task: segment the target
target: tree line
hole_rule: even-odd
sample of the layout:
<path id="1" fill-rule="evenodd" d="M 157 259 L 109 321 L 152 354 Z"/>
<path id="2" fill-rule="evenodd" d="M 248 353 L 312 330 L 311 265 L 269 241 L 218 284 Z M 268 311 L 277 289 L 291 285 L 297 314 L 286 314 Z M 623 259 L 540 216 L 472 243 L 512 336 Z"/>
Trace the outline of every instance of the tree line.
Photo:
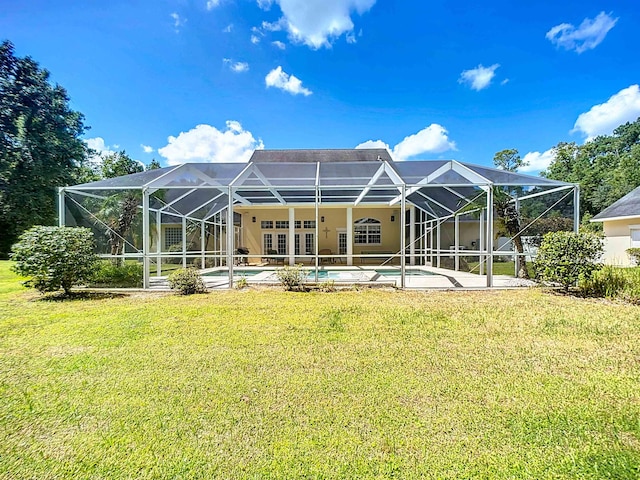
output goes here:
<path id="1" fill-rule="evenodd" d="M 143 171 L 145 167 L 128 156 L 124 151 L 101 155 L 91 150 L 81 138 L 89 128 L 84 125 L 84 115 L 70 108 L 68 94 L 64 88 L 51 82 L 49 72 L 28 56 L 23 58 L 16 56 L 13 44 L 7 40 L 0 44 L 0 258 L 6 258 L 12 245 L 20 234 L 33 225 L 55 225 L 57 214 L 57 187 L 81 183 Z M 159 163 L 154 160 L 147 168 L 160 168 Z"/>

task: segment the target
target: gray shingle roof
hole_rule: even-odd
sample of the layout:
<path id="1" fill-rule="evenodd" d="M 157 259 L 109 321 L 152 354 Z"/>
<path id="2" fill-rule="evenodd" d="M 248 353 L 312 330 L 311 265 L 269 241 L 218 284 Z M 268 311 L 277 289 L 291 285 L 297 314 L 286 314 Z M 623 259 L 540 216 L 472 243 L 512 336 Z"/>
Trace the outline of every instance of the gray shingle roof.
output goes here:
<path id="1" fill-rule="evenodd" d="M 595 221 L 602 221 L 613 218 L 626 217 L 640 217 L 640 187 L 638 187 L 596 215 L 590 220 Z"/>
<path id="2" fill-rule="evenodd" d="M 346 162 L 369 161 L 381 161 L 394 162 L 386 149 L 292 149 L 294 150 L 255 150 L 249 162 L 263 163 L 268 162 Z"/>

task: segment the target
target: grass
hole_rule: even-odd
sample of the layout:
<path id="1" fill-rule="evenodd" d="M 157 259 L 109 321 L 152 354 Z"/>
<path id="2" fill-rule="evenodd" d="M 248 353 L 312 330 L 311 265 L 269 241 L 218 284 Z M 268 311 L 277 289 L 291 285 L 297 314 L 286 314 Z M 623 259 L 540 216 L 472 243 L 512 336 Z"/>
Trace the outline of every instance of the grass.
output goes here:
<path id="1" fill-rule="evenodd" d="M 281 479 L 304 478 L 447 478 L 536 479 L 553 478 L 620 479 L 640 477 L 640 310 L 633 306 L 547 294 L 539 290 L 428 293 L 373 290 L 331 293 L 302 293 L 249 289 L 184 297 L 162 294 L 136 294 L 113 298 L 86 296 L 64 301 L 41 300 L 36 293 L 22 289 L 6 262 L 0 262 L 0 478 L 124 478 Z"/>

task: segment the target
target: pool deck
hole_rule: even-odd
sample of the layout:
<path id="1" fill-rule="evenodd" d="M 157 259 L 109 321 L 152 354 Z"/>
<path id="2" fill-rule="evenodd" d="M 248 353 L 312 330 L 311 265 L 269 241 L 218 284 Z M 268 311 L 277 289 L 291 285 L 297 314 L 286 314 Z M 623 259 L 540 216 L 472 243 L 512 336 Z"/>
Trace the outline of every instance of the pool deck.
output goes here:
<path id="1" fill-rule="evenodd" d="M 468 272 L 456 271 L 434 267 L 412 266 L 407 270 L 427 272 L 431 274 L 405 274 L 405 289 L 486 289 L 486 276 Z M 398 274 L 386 275 L 375 272 L 376 267 L 340 266 L 331 267 L 323 267 L 321 271 L 331 272 L 335 278 L 319 278 L 318 282 L 333 280 L 337 286 L 357 284 L 373 286 L 391 285 L 400 286 L 399 267 L 377 267 L 378 270 L 397 270 Z M 274 268 L 252 267 L 235 267 L 238 272 L 257 271 L 257 273 L 245 277 L 249 285 L 276 285 L 280 284 L 274 277 Z M 513 277 L 504 275 L 494 275 L 494 288 L 507 288 L 526 287 L 536 285 L 533 281 L 517 279 Z M 207 276 L 206 273 L 217 271 L 226 271 L 226 269 L 208 269 L 203 272 L 203 279 L 208 289 L 229 289 L 228 276 Z M 152 277 L 150 288 L 158 290 L 164 290 L 168 288 L 166 277 Z M 313 272 L 313 268 L 307 268 L 308 271 Z"/>

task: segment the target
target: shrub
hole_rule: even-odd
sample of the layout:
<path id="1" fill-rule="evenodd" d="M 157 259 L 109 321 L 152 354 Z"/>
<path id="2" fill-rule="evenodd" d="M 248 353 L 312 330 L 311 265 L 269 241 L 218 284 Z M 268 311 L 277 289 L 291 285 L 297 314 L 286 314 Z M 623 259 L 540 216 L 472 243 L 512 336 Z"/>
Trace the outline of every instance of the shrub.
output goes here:
<path id="1" fill-rule="evenodd" d="M 640 265 L 640 248 L 630 248 L 626 250 L 626 252 L 629 256 L 635 265 Z"/>
<path id="2" fill-rule="evenodd" d="M 283 287 L 288 291 L 301 289 L 307 277 L 307 273 L 301 264 L 290 266 L 285 265 L 283 268 L 276 270 L 276 276 Z"/>
<path id="3" fill-rule="evenodd" d="M 62 288 L 68 295 L 72 286 L 80 284 L 91 278 L 96 257 L 93 251 L 94 247 L 94 238 L 91 230 L 84 228 L 35 226 L 21 234 L 18 242 L 14 245 L 12 258 L 16 263 L 12 269 L 20 275 L 29 278 L 23 284 L 28 287 L 35 288 L 42 293 L 58 291 Z"/>
<path id="4" fill-rule="evenodd" d="M 580 287 L 584 294 L 594 296 L 610 298 L 618 298 L 628 302 L 636 304 L 640 303 L 640 268 L 622 268 L 607 265 L 592 274 L 591 278 L 580 281 Z"/>
<path id="5" fill-rule="evenodd" d="M 579 287 L 585 294 L 600 297 L 615 298 L 626 288 L 629 282 L 622 269 L 607 265 L 592 273 L 591 278 L 583 278 L 579 283 Z"/>
<path id="6" fill-rule="evenodd" d="M 603 251 L 603 244 L 601 236 L 591 233 L 551 232 L 544 235 L 534 265 L 537 278 L 542 281 L 560 284 L 566 289 L 575 284 L 579 279 L 588 280 L 593 272 L 600 267 L 599 260 Z"/>
<path id="7" fill-rule="evenodd" d="M 143 267 L 141 263 L 126 263 L 122 265 L 115 265 L 111 260 L 105 260 L 97 263 L 94 271 L 90 280 L 91 286 L 106 287 L 113 287 L 128 288 L 141 287 L 143 280 Z"/>
<path id="8" fill-rule="evenodd" d="M 169 285 L 172 290 L 177 290 L 178 294 L 187 295 L 206 292 L 206 288 L 202 279 L 202 278 L 197 270 L 193 268 L 187 268 L 185 269 L 179 269 L 175 271 L 168 276 L 168 281 Z"/>
<path id="9" fill-rule="evenodd" d="M 247 277 L 241 276 L 235 284 L 235 287 L 238 289 L 243 289 L 247 287 L 248 287 L 248 282 L 246 278 Z"/>
<path id="10" fill-rule="evenodd" d="M 323 282 L 318 285 L 318 290 L 322 292 L 328 293 L 335 292 L 337 291 L 334 280 L 328 280 L 324 282 Z"/>

